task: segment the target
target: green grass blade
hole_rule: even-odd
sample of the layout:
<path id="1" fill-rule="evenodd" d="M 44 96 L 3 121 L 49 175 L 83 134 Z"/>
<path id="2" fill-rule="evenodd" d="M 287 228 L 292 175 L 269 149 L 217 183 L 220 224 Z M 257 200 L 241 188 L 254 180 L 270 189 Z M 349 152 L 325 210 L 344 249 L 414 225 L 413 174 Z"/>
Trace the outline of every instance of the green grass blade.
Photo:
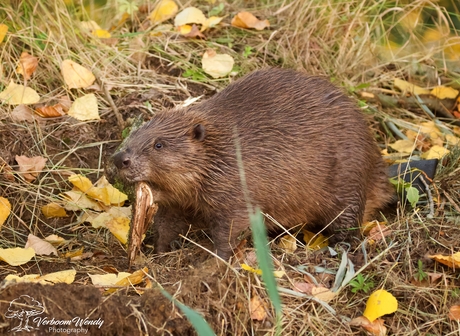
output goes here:
<path id="1" fill-rule="evenodd" d="M 189 320 L 192 325 L 199 336 L 214 336 L 216 335 L 212 329 L 203 317 L 198 313 L 194 310 L 173 298 L 169 293 L 162 289 L 160 289 L 162 294 L 177 306 L 186 316 Z"/>

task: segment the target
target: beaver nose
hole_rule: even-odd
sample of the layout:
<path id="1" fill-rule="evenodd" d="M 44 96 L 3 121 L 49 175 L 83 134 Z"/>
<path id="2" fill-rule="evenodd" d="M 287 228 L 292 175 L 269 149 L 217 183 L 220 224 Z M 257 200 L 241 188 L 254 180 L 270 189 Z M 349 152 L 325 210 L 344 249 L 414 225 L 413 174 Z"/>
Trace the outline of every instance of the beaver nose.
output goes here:
<path id="1" fill-rule="evenodd" d="M 118 169 L 122 169 L 127 168 L 131 165 L 131 160 L 130 155 L 131 154 L 126 151 L 121 151 L 113 155 L 113 161 L 115 165 Z"/>

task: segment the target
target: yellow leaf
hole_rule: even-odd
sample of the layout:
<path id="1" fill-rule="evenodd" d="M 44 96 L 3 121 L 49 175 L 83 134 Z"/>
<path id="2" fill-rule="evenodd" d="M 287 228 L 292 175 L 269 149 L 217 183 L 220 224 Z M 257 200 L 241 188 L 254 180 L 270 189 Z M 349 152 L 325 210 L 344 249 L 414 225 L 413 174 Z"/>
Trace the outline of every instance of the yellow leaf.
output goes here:
<path id="1" fill-rule="evenodd" d="M 37 280 L 45 281 L 49 283 L 64 283 L 69 284 L 73 283 L 75 279 L 76 271 L 72 269 L 71 270 L 67 270 L 51 273 L 42 276 Z"/>
<path id="2" fill-rule="evenodd" d="M 328 246 L 328 240 L 325 236 L 320 233 L 316 234 L 307 230 L 302 230 L 304 242 L 307 244 L 307 248 L 311 250 L 318 250 L 324 247 Z"/>
<path id="3" fill-rule="evenodd" d="M 422 40 L 426 43 L 435 42 L 439 42 L 443 37 L 443 33 L 436 29 L 427 28 L 424 33 Z"/>
<path id="4" fill-rule="evenodd" d="M 420 17 L 421 11 L 412 11 L 404 15 L 400 21 L 401 26 L 405 28 L 408 31 L 412 32 L 416 27 L 420 21 Z"/>
<path id="5" fill-rule="evenodd" d="M 21 56 L 20 57 L 19 64 L 16 70 L 18 74 L 22 74 L 25 80 L 26 79 L 30 79 L 32 75 L 35 71 L 38 64 L 38 58 L 33 56 L 32 56 L 26 52 L 22 52 Z"/>
<path id="6" fill-rule="evenodd" d="M 176 14 L 178 10 L 178 6 L 177 5 L 174 1 L 170 0 L 162 0 L 154 9 L 150 15 L 149 14 L 149 18 L 153 24 L 160 23 L 172 17 Z"/>
<path id="7" fill-rule="evenodd" d="M 123 279 L 131 275 L 131 273 L 125 272 L 120 272 L 117 274 L 112 273 L 99 275 L 100 274 L 93 274 L 95 275 L 88 274 L 91 279 L 92 284 L 96 286 L 106 286 L 108 287 L 113 286 L 118 282 Z"/>
<path id="8" fill-rule="evenodd" d="M 258 19 L 252 14 L 248 12 L 240 12 L 232 19 L 231 24 L 233 26 L 243 28 L 254 28 L 257 30 L 262 30 L 265 28 L 270 26 L 270 25 L 268 20 L 263 20 L 263 21 Z"/>
<path id="9" fill-rule="evenodd" d="M 135 271 L 134 273 L 122 279 L 115 283 L 115 286 L 122 287 L 126 287 L 138 284 L 142 282 L 145 276 L 145 273 L 148 273 L 148 269 L 149 268 L 145 267 L 141 270 Z M 106 293 L 111 293 L 119 289 L 117 288 L 112 288 L 108 290 L 107 289 Z"/>
<path id="10" fill-rule="evenodd" d="M 129 235 L 130 223 L 130 219 L 126 217 L 112 217 L 113 219 L 105 224 L 107 227 L 113 235 L 123 244 L 127 244 Z"/>
<path id="11" fill-rule="evenodd" d="M 326 302 L 330 302 L 336 295 L 337 294 L 331 291 L 331 290 L 321 286 L 315 287 L 317 286 L 314 286 L 311 291 L 313 296 L 322 301 Z"/>
<path id="12" fill-rule="evenodd" d="M 203 25 L 206 21 L 207 20 L 205 16 L 201 10 L 195 7 L 188 7 L 176 15 L 174 22 L 174 24 L 176 27 L 188 24 L 193 24 L 191 23 L 199 24 Z"/>
<path id="13" fill-rule="evenodd" d="M 445 137 L 446 140 L 448 145 L 452 146 L 456 146 L 460 145 L 460 138 L 455 136 L 451 134 L 446 134 Z"/>
<path id="14" fill-rule="evenodd" d="M 100 118 L 98 111 L 98 105 L 96 96 L 93 94 L 88 94 L 76 99 L 73 103 L 69 111 L 68 110 L 68 115 L 69 115 L 81 121 L 92 120 L 99 120 Z"/>
<path id="15" fill-rule="evenodd" d="M 258 275 L 261 275 L 262 273 L 263 272 L 259 269 L 255 269 L 250 266 L 246 264 L 241 264 L 241 268 L 252 273 L 254 273 Z"/>
<path id="16" fill-rule="evenodd" d="M 99 188 L 106 189 L 106 192 L 108 196 L 110 204 L 115 205 L 122 206 L 124 202 L 128 199 L 127 195 L 121 192 L 110 184 L 104 175 L 95 183 L 95 186 Z"/>
<path id="17" fill-rule="evenodd" d="M 64 254 L 64 258 L 69 259 L 73 258 L 77 256 L 81 256 L 83 254 L 84 248 L 85 247 L 78 248 L 80 249 L 70 251 Z"/>
<path id="18" fill-rule="evenodd" d="M 27 105 L 34 104 L 39 102 L 40 98 L 36 91 L 28 87 L 21 85 L 15 84 L 12 80 L 4 91 L 0 93 L 0 100 L 4 101 L 6 104 L 13 105 L 17 105 L 22 104 Z"/>
<path id="19" fill-rule="evenodd" d="M 431 121 L 428 122 L 425 122 L 421 123 L 420 132 L 426 135 L 433 140 L 435 140 L 443 137 L 442 133 L 437 126 L 435 122 Z"/>
<path id="20" fill-rule="evenodd" d="M 216 54 L 215 50 L 208 49 L 204 54 L 202 60 L 202 67 L 205 72 L 210 75 L 214 78 L 220 78 L 225 76 L 229 74 L 232 70 L 234 63 L 233 57 L 227 54 Z"/>
<path id="21" fill-rule="evenodd" d="M 35 251 L 31 248 L 15 248 L 1 249 L 0 247 L 0 260 L 6 261 L 9 265 L 13 266 L 17 266 L 22 265 L 30 261 L 35 255 Z"/>
<path id="22" fill-rule="evenodd" d="M 76 211 L 80 210 L 91 209 L 97 211 L 102 211 L 103 209 L 100 204 L 96 201 L 91 199 L 82 191 L 73 190 L 59 194 L 64 197 L 67 201 L 64 206 L 65 209 L 69 211 Z"/>
<path id="23" fill-rule="evenodd" d="M 182 25 L 178 27 L 177 28 L 178 32 L 182 35 L 186 35 L 190 33 L 192 30 L 192 26 L 190 25 Z"/>
<path id="24" fill-rule="evenodd" d="M 11 205 L 8 199 L 4 198 L 5 197 L 0 197 L 0 229 L 10 214 L 11 212 Z"/>
<path id="25" fill-rule="evenodd" d="M 450 307 L 448 317 L 452 320 L 456 321 L 460 321 L 460 307 L 459 305 L 455 305 Z"/>
<path id="26" fill-rule="evenodd" d="M 459 91 L 454 89 L 450 87 L 441 86 L 437 86 L 431 90 L 431 94 L 435 96 L 440 99 L 454 99 L 458 96 L 459 92 Z"/>
<path id="27" fill-rule="evenodd" d="M 36 281 L 40 276 L 40 274 L 27 274 L 21 277 L 13 274 L 9 274 L 3 279 L 8 283 L 15 283 L 34 282 L 38 282 Z"/>
<path id="28" fill-rule="evenodd" d="M 447 149 L 443 147 L 436 145 L 434 145 L 426 152 L 421 155 L 421 157 L 427 160 L 432 159 L 440 159 L 444 156 L 448 154 L 450 151 Z"/>
<path id="29" fill-rule="evenodd" d="M 256 295 L 254 295 L 251 299 L 249 304 L 249 308 L 251 316 L 251 319 L 261 321 L 263 321 L 267 316 L 265 303 Z"/>
<path id="30" fill-rule="evenodd" d="M 43 206 L 41 210 L 44 216 L 47 218 L 67 217 L 68 216 L 65 210 L 60 204 L 56 203 L 50 203 L 44 206 Z"/>
<path id="31" fill-rule="evenodd" d="M 414 141 L 408 139 L 406 140 L 398 140 L 394 143 L 393 144 L 389 144 L 389 148 L 390 147 L 400 153 L 404 153 L 409 154 L 413 152 L 414 148 Z"/>
<path id="32" fill-rule="evenodd" d="M 86 88 L 92 85 L 96 79 L 92 72 L 86 68 L 70 60 L 64 60 L 61 64 L 61 71 L 65 82 L 69 88 Z"/>
<path id="33" fill-rule="evenodd" d="M 456 268 L 456 269 L 460 267 L 460 252 L 458 252 L 451 255 L 440 255 L 442 254 L 434 255 L 430 255 L 429 257 L 439 262 L 452 268 Z"/>
<path id="34" fill-rule="evenodd" d="M 285 250 L 288 253 L 293 253 L 296 251 L 297 247 L 297 242 L 296 238 L 290 235 L 284 235 L 284 236 L 280 238 L 280 242 L 279 242 L 278 246 Z"/>
<path id="35" fill-rule="evenodd" d="M 399 90 L 413 94 L 418 95 L 430 94 L 430 91 L 410 83 L 404 80 L 399 79 L 395 78 L 397 79 L 394 79 L 394 86 L 398 88 Z"/>
<path id="36" fill-rule="evenodd" d="M 366 308 L 363 314 L 371 322 L 384 315 L 392 313 L 396 311 L 398 307 L 398 303 L 395 297 L 390 293 L 385 290 L 378 290 L 371 294 L 366 304 Z"/>
<path id="37" fill-rule="evenodd" d="M 107 30 L 103 29 L 97 29 L 92 32 L 93 35 L 99 38 L 110 38 L 111 36 L 111 35 Z"/>
<path id="38" fill-rule="evenodd" d="M 0 45 L 3 42 L 4 38 L 6 35 L 8 31 L 8 26 L 4 24 L 0 24 Z"/>
<path id="39" fill-rule="evenodd" d="M 213 16 L 208 18 L 207 18 L 205 22 L 203 24 L 201 29 L 199 30 L 202 32 L 209 28 L 212 28 L 216 26 L 221 22 L 224 17 L 221 17 Z"/>

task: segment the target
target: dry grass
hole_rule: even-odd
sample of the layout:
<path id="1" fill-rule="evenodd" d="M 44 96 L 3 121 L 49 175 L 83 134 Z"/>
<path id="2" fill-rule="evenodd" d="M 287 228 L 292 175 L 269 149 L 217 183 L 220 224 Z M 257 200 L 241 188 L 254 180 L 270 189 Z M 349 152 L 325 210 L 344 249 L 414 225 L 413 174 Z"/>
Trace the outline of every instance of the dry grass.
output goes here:
<path id="1" fill-rule="evenodd" d="M 239 75 L 264 66 L 290 67 L 316 74 L 327 76 L 350 91 L 362 83 L 369 83 L 371 91 L 396 94 L 391 81 L 398 76 L 428 87 L 441 83 L 460 88 L 460 58 L 454 58 L 460 33 L 453 16 L 442 5 L 448 4 L 451 12 L 455 10 L 455 2 L 401 1 L 291 0 L 225 1 L 225 14 L 232 15 L 240 10 L 248 10 L 270 19 L 272 27 L 269 31 L 257 32 L 224 27 L 209 33 L 208 40 L 187 40 L 173 33 L 153 38 L 139 29 L 146 15 L 140 14 L 117 29 L 113 34 L 118 40 L 116 47 L 104 43 L 79 28 L 76 18 L 86 18 L 78 4 L 73 11 L 58 1 L 14 1 L 9 5 L 0 5 L 0 21 L 9 25 L 10 33 L 2 44 L 0 82 L 3 88 L 11 79 L 18 83 L 24 80 L 14 71 L 21 52 L 26 51 L 40 59 L 39 68 L 28 85 L 41 94 L 43 104 L 63 94 L 75 99 L 83 92 L 65 89 L 59 67 L 60 61 L 69 58 L 93 70 L 100 84 L 109 88 L 110 98 L 102 91 L 96 91 L 103 123 L 80 123 L 66 117 L 31 124 L 14 122 L 8 117 L 13 107 L 0 105 L 0 156 L 14 167 L 14 155 L 43 156 L 48 159 L 47 167 L 38 180 L 31 184 L 16 176 L 15 182 L 0 180 L 1 196 L 12 199 L 12 214 L 1 230 L 0 247 L 23 246 L 30 232 L 41 237 L 53 233 L 65 236 L 70 242 L 66 248 L 70 250 L 85 246 L 86 250 L 97 250 L 121 260 L 116 266 L 123 267 L 124 249 L 107 233 L 79 224 L 76 214 L 64 220 L 47 220 L 41 215 L 40 206 L 59 198 L 58 193 L 71 189 L 66 180 L 69 172 L 84 173 L 94 180 L 103 174 L 106 153 L 112 153 L 121 136 L 109 100 L 113 99 L 126 120 L 142 113 L 146 117 L 160 108 L 177 105 L 190 96 L 209 95 L 228 84 L 228 80 L 212 80 L 203 76 L 200 60 L 202 53 L 209 47 L 231 54 L 235 59 Z M 441 203 L 435 205 L 435 218 L 427 219 L 427 208 L 401 207 L 387 218 L 392 234 L 388 239 L 366 247 L 368 260 L 382 254 L 361 272 L 375 283 L 374 289 L 384 288 L 392 292 L 400 302 L 398 312 L 384 318 L 391 335 L 453 335 L 459 333 L 459 325 L 447 317 L 449 308 L 460 300 L 458 272 L 433 262 L 426 254 L 457 252 L 460 235 L 460 151 L 456 150 L 446 161 L 435 182 Z M 269 301 L 259 277 L 241 270 L 238 266 L 219 265 L 198 247 L 185 242 L 183 248 L 164 256 L 150 257 L 147 261 L 153 279 L 186 304 L 203 314 L 219 335 L 274 334 L 274 311 L 268 307 L 269 316 L 263 323 L 251 320 L 248 305 L 249 299 L 257 293 L 269 307 Z M 335 314 L 310 299 L 287 292 L 281 292 L 283 304 L 282 335 L 355 335 L 361 332 L 347 325 L 350 319 L 362 314 L 368 294 L 359 291 L 354 295 L 348 285 L 330 304 Z M 304 281 L 304 275 L 298 269 L 299 264 L 307 266 L 310 274 L 318 264 L 336 271 L 341 260 L 324 252 L 301 251 L 291 256 L 273 245 L 275 268 L 286 271 L 286 276 L 278 280 L 279 288 L 292 289 L 294 281 Z M 367 112 L 382 148 L 397 137 L 379 123 L 390 120 L 404 122 L 416 128 L 423 121 L 432 120 L 419 108 L 370 106 Z M 423 271 L 440 274 L 441 279 L 425 286 L 414 281 L 420 259 L 423 263 Z M 0 263 L 0 275 L 15 272 L 21 274 L 48 268 L 41 262 L 23 270 Z M 102 271 L 103 264 L 82 264 L 72 265 L 79 270 L 78 283 L 87 283 L 86 271 Z M 414 13 L 418 13 L 425 7 L 431 7 L 421 23 L 409 31 L 401 28 Z M 361 250 L 353 251 L 352 260 L 358 268 L 366 264 Z M 112 24 L 116 19 L 116 5 L 103 9 L 114 16 L 99 16 Z M 44 259 L 56 269 L 68 267 L 64 260 Z M 205 10 L 207 1 L 182 1 L 182 6 L 197 5 Z M 426 40 L 427 30 L 441 32 L 436 40 Z M 388 47 L 389 41 L 402 40 L 404 48 Z M 180 76 L 189 69 L 202 81 Z M 246 46 L 252 47 L 252 54 L 244 58 L 243 53 Z M 444 129 L 452 131 L 454 127 L 444 122 Z M 328 286 L 334 281 L 329 279 L 323 283 Z"/>

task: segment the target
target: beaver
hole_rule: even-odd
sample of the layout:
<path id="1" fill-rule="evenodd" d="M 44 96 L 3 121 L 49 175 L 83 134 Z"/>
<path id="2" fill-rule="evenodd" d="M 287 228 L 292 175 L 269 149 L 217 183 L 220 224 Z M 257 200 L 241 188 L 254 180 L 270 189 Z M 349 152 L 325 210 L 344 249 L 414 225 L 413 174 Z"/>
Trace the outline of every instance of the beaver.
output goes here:
<path id="1" fill-rule="evenodd" d="M 159 208 L 154 218 L 157 234 L 155 249 L 158 253 L 168 251 L 171 243 L 180 233 L 185 234 L 190 225 L 209 229 L 217 254 L 224 259 L 229 258 L 241 232 L 249 227 L 248 203 L 273 217 L 287 229 L 305 223 L 310 230 L 326 230 L 333 242 L 343 241 L 360 232 L 355 229 L 391 200 L 393 192 L 387 177 L 386 167 L 364 117 L 353 101 L 327 80 L 291 70 L 271 68 L 254 72 L 234 82 L 208 100 L 193 106 L 162 111 L 157 113 L 146 123 L 130 135 L 122 149 L 112 157 L 121 178 L 130 183 L 147 182 L 155 192 Z M 242 184 L 240 168 L 244 169 L 245 185 Z M 276 226 L 268 221 L 265 226 L 270 230 Z"/>

